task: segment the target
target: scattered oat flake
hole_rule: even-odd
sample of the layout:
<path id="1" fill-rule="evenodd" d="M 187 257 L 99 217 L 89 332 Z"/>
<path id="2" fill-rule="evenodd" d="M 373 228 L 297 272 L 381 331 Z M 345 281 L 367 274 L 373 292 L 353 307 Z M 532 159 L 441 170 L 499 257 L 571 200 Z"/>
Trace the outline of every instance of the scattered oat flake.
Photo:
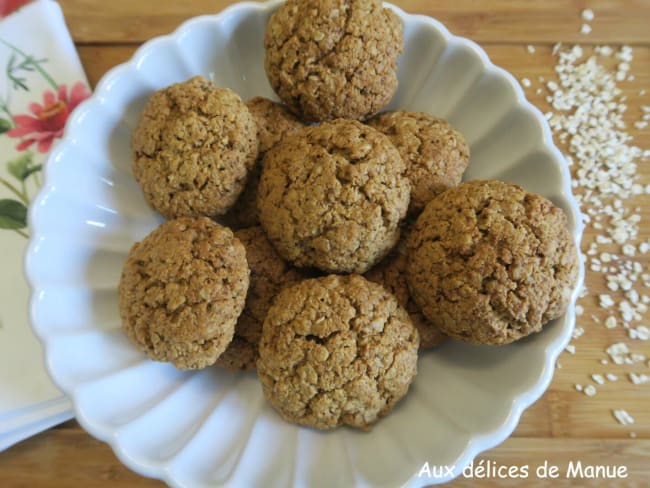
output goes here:
<path id="1" fill-rule="evenodd" d="M 609 294 L 601 294 L 599 297 L 600 306 L 603 308 L 608 308 L 614 305 L 615 303 Z"/>
<path id="2" fill-rule="evenodd" d="M 574 345 L 570 344 L 568 344 L 565 348 L 566 351 L 571 354 L 575 354 L 576 349 Z"/>
<path id="3" fill-rule="evenodd" d="M 650 330 L 647 326 L 641 325 L 636 328 L 637 336 L 638 340 L 646 341 L 650 340 Z"/>
<path id="4" fill-rule="evenodd" d="M 532 54 L 536 52 L 536 50 L 534 46 L 532 45 L 527 45 L 527 47 L 526 48 L 528 53 Z"/>
<path id="5" fill-rule="evenodd" d="M 634 432 L 630 432 L 629 434 L 630 438 L 634 438 L 633 439 L 637 437 L 637 434 Z"/>
<path id="6" fill-rule="evenodd" d="M 580 29 L 580 33 L 584 35 L 587 35 L 591 33 L 592 29 L 590 25 L 588 24 L 583 24 Z"/>
<path id="7" fill-rule="evenodd" d="M 596 48 L 596 52 L 601 55 L 607 57 L 611 56 L 612 55 L 614 51 L 613 50 L 610 46 L 601 46 Z"/>
<path id="8" fill-rule="evenodd" d="M 624 244 L 622 248 L 623 254 L 627 256 L 632 257 L 636 254 L 636 249 L 634 245 L 630 244 Z"/>
<path id="9" fill-rule="evenodd" d="M 628 335 L 631 339 L 636 340 L 646 341 L 650 339 L 650 331 L 645 325 L 640 325 L 635 328 L 631 327 L 628 330 Z"/>
<path id="10" fill-rule="evenodd" d="M 521 84 L 526 88 L 530 87 L 531 86 L 531 82 L 530 79 L 524 77 L 524 78 L 521 79 Z"/>
<path id="11" fill-rule="evenodd" d="M 582 10 L 581 14 L 581 18 L 586 21 L 591 21 L 594 19 L 595 15 L 592 9 L 587 8 L 587 9 Z"/>
<path id="12" fill-rule="evenodd" d="M 583 386 L 580 384 L 575 384 L 575 387 L 576 391 L 581 392 L 583 391 Z"/>
<path id="13" fill-rule="evenodd" d="M 540 95 L 544 94 L 550 106 L 545 113 L 557 143 L 566 149 L 566 160 L 572 174 L 572 187 L 582 211 L 582 222 L 593 230 L 594 240 L 588 244 L 584 243 L 582 259 L 586 268 L 602 274 L 603 285 L 609 292 L 595 295 L 599 306 L 610 311 L 601 319 L 607 329 L 621 327 L 631 338 L 648 340 L 649 331 L 645 325 L 640 325 L 650 305 L 650 296 L 642 287 L 650 288 L 650 274 L 645 263 L 637 261 L 639 255 L 650 253 L 650 239 L 639 239 L 641 209 L 631 199 L 644 194 L 650 195 L 650 184 L 640 182 L 639 163 L 650 158 L 650 150 L 637 147 L 633 142 L 636 132 L 630 129 L 644 130 L 650 125 L 650 105 L 643 105 L 641 116 L 634 120 L 624 120 L 625 115 L 636 111 L 635 107 L 628 107 L 628 100 L 618 83 L 633 79 L 633 47 L 594 46 L 593 52 L 578 45 L 568 47 L 556 42 L 552 51 L 556 60 L 555 79 L 539 77 L 541 87 L 535 90 Z M 638 365 L 642 361 L 650 369 L 650 363 L 644 355 L 631 353 L 624 341 L 607 347 L 608 358 L 600 360 L 601 364 Z M 591 378 L 595 384 L 586 386 L 576 385 L 575 389 L 592 397 L 605 381 L 617 381 L 619 377 L 612 373 L 602 374 L 594 373 Z M 592 33 L 590 23 L 595 17 L 593 10 L 585 8 L 580 14 L 584 23 L 579 31 L 585 34 Z M 611 410 L 617 421 L 626 425 L 635 422 L 625 410 Z M 644 381 L 640 373 L 635 373 L 629 381 Z M 584 315 L 585 310 L 576 306 L 576 316 Z M 601 323 L 599 317 L 592 313 L 593 324 Z M 565 349 L 572 354 L 576 351 L 572 343 Z M 584 332 L 575 328 L 574 339 Z M 582 290 L 580 296 L 584 297 L 587 292 Z"/>
<path id="14" fill-rule="evenodd" d="M 595 382 L 600 385 L 606 384 L 605 383 L 604 377 L 600 374 L 597 374 L 595 373 L 591 375 L 591 377 L 593 380 Z"/>
<path id="15" fill-rule="evenodd" d="M 632 362 L 631 358 L 625 356 L 630 353 L 626 344 L 621 342 L 611 345 L 606 351 L 613 363 L 618 365 L 625 364 L 629 364 Z"/>
<path id="16" fill-rule="evenodd" d="M 622 409 L 616 409 L 612 411 L 613 415 L 618 422 L 623 425 L 629 425 L 634 423 L 634 418 L 626 411 Z"/>
<path id="17" fill-rule="evenodd" d="M 650 382 L 650 378 L 647 374 L 643 374 L 629 373 L 628 376 L 631 382 L 636 385 L 645 384 L 649 382 Z"/>
<path id="18" fill-rule="evenodd" d="M 618 354 L 628 354 L 629 350 L 626 344 L 622 342 L 618 343 L 616 343 L 611 345 L 607 350 L 606 352 L 611 355 Z"/>

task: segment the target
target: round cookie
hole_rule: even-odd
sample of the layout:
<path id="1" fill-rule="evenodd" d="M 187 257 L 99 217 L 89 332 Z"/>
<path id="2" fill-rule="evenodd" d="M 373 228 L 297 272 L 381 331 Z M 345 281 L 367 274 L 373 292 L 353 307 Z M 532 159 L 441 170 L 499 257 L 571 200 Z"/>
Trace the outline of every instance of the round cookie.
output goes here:
<path id="1" fill-rule="evenodd" d="M 419 337 L 406 312 L 399 304 L 396 298 L 381 286 L 356 275 L 331 275 L 326 277 L 306 280 L 284 290 L 278 295 L 265 320 L 259 350 L 258 371 L 265 397 L 286 420 L 320 429 L 331 429 L 344 424 L 365 429 L 387 414 L 406 393 L 416 374 Z"/>
<path id="2" fill-rule="evenodd" d="M 447 335 L 469 342 L 487 344 L 506 344 L 540 330 L 545 323 L 562 315 L 570 299 L 578 274 L 578 254 L 567 226 L 566 215 L 548 200 L 538 195 L 527 192 L 518 186 L 500 181 L 473 181 L 448 190 L 430 202 L 418 219 L 408 241 L 407 281 L 413 298 L 427 318 Z"/>
<path id="3" fill-rule="evenodd" d="M 223 214 L 234 204 L 245 185 L 248 173 L 253 166 L 258 153 L 257 130 L 255 122 L 248 109 L 237 95 L 229 89 L 220 89 L 204 78 L 198 76 L 184 82 L 175 84 L 156 92 L 149 98 L 132 137 L 133 161 L 133 173 L 150 205 L 168 219 L 186 216 L 214 216 Z"/>
<path id="4" fill-rule="evenodd" d="M 376 113 L 389 103 L 397 88 L 397 59 L 403 49 L 403 27 L 398 15 L 383 6 L 381 0 L 286 0 L 270 18 L 265 33 L 265 69 L 271 85 L 280 98 L 293 111 L 309 121 L 323 121 L 339 118 L 364 119 Z"/>
<path id="5" fill-rule="evenodd" d="M 258 205 L 260 222 L 270 240 L 281 256 L 300 267 L 315 267 L 326 272 L 365 272 L 389 252 L 399 238 L 399 223 L 407 211 L 410 191 L 404 164 L 399 154 L 388 138 L 374 129 L 355 121 L 341 119 L 303 129 L 288 136 L 265 156 L 258 192 Z"/>
<path id="6" fill-rule="evenodd" d="M 291 113 L 288 110 L 284 105 L 262 97 L 256 97 L 246 102 L 246 104 L 257 125 L 258 133 L 260 159 L 268 151 L 278 144 L 286 135 L 299 129 L 305 125 Z"/>
<path id="7" fill-rule="evenodd" d="M 132 342 L 153 360 L 170 362 L 180 369 L 197 369 L 213 364 L 232 339 L 237 319 L 244 306 L 249 280 L 249 273 L 244 246 L 236 239 L 231 231 L 204 217 L 196 218 L 185 217 L 163 223 L 140 242 L 134 244 L 124 265 L 119 285 L 119 306 L 123 329 Z"/>
<path id="8" fill-rule="evenodd" d="M 250 283 L 243 312 L 238 318 L 233 339 L 227 349 L 217 360 L 216 365 L 232 370 L 254 370 L 258 355 L 258 345 L 262 332 L 262 325 L 273 300 L 280 290 L 299 281 L 303 277 L 302 273 L 289 265 L 279 257 L 266 237 L 261 227 L 257 226 L 237 231 L 235 235 L 244 246 L 246 250 L 246 256 L 250 272 Z"/>
<path id="9" fill-rule="evenodd" d="M 421 112 L 392 111 L 377 115 L 367 123 L 388 136 L 400 153 L 407 167 L 407 173 L 411 186 L 411 199 L 409 212 L 420 212 L 432 198 L 447 189 L 460 184 L 462 176 L 469 163 L 469 148 L 463 135 L 455 129 L 446 121 Z"/>
<path id="10" fill-rule="evenodd" d="M 405 236 L 403 236 L 395 250 L 381 262 L 366 273 L 364 277 L 373 282 L 380 284 L 396 297 L 401 306 L 407 311 L 412 322 L 419 332 L 420 340 L 420 349 L 427 349 L 435 347 L 444 341 L 446 337 L 440 330 L 424 317 L 416 303 L 412 299 L 409 292 L 406 277 L 407 256 L 406 255 Z"/>
<path id="11" fill-rule="evenodd" d="M 254 226 L 259 224 L 257 205 L 257 190 L 261 169 L 261 162 L 265 153 L 277 144 L 285 135 L 305 126 L 282 105 L 262 97 L 256 97 L 246 102 L 246 104 L 257 125 L 259 145 L 259 153 L 257 161 L 250 174 L 244 190 L 235 204 L 222 220 L 228 225 L 235 228 L 245 228 Z"/>

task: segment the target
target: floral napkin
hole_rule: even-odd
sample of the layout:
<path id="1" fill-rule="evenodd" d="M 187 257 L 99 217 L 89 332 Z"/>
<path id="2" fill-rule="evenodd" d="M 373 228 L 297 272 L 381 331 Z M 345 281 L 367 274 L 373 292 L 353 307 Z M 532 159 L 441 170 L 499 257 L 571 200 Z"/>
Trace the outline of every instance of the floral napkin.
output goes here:
<path id="1" fill-rule="evenodd" d="M 0 1 L 0 44 L 0 247 L 0 428 L 0 450 L 72 416 L 69 400 L 52 384 L 45 370 L 43 350 L 30 328 L 28 314 L 29 289 L 23 274 L 23 259 L 28 239 L 27 208 L 41 185 L 43 166 L 52 147 L 62 135 L 65 123 L 71 111 L 90 94 L 84 73 L 58 4 L 51 0 L 38 0 L 31 3 L 25 0 Z"/>

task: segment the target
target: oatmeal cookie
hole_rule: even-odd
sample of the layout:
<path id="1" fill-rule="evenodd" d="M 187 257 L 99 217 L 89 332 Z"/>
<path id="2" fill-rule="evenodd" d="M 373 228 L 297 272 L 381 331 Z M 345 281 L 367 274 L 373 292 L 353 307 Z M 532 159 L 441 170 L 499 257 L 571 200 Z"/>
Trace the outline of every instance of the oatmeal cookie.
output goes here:
<path id="1" fill-rule="evenodd" d="M 470 342 L 488 344 L 506 344 L 540 330 L 545 323 L 562 315 L 568 303 L 578 275 L 578 254 L 569 231 L 565 214 L 548 200 L 538 195 L 527 192 L 518 186 L 500 181 L 473 181 L 448 190 L 432 200 L 418 219 L 408 241 L 407 281 L 413 298 L 427 318 L 449 336 Z"/>
<path id="2" fill-rule="evenodd" d="M 389 103 L 397 88 L 397 59 L 403 49 L 403 26 L 398 16 L 387 8 L 383 8 L 381 0 L 287 0 L 272 16 L 268 23 L 265 34 L 265 67 L 271 86 L 289 108 L 307 120 L 318 121 L 346 118 L 362 120 L 376 113 Z"/>
<path id="3" fill-rule="evenodd" d="M 448 122 L 425 113 L 404 111 L 394 111 L 380 114 L 367 123 L 389 137 L 400 153 L 407 167 L 407 173 L 411 186 L 411 201 L 409 209 L 411 213 L 421 211 L 432 198 L 447 189 L 458 185 L 469 162 L 469 148 L 462 134 L 453 128 Z"/>
<path id="4" fill-rule="evenodd" d="M 245 228 L 254 226 L 259 224 L 257 205 L 257 190 L 261 169 L 261 162 L 265 153 L 273 147 L 286 135 L 304 126 L 305 125 L 289 112 L 283 105 L 262 97 L 256 97 L 246 102 L 246 104 L 257 125 L 259 145 L 259 155 L 254 167 L 251 171 L 245 187 L 239 198 L 232 208 L 223 218 L 223 222 L 234 228 Z"/>
<path id="5" fill-rule="evenodd" d="M 257 130 L 255 122 L 248 109 L 238 96 L 229 89 L 220 89 L 204 78 L 197 76 L 185 82 L 172 85 L 153 94 L 148 101 L 132 137 L 133 161 L 133 173 L 150 205 L 168 219 L 186 216 L 215 216 L 224 214 L 235 202 L 245 185 L 248 173 L 253 166 L 258 153 Z"/>
<path id="6" fill-rule="evenodd" d="M 395 296 L 400 304 L 408 313 L 413 324 L 419 332 L 421 349 L 427 349 L 435 347 L 445 340 L 446 336 L 434 325 L 424 317 L 416 303 L 412 299 L 407 285 L 406 274 L 407 259 L 405 241 L 406 236 L 403 235 L 396 249 L 381 262 L 366 273 L 364 277 L 373 282 L 380 284 Z"/>
<path id="7" fill-rule="evenodd" d="M 406 393 L 416 374 L 419 337 L 407 314 L 395 297 L 378 284 L 372 283 L 358 275 L 332 275 L 322 278 L 306 280 L 284 290 L 278 295 L 265 320 L 259 353 L 258 370 L 265 397 L 286 420 L 320 429 L 331 429 L 344 424 L 365 429 L 387 414 Z"/>
<path id="8" fill-rule="evenodd" d="M 302 122 L 292 114 L 288 110 L 284 105 L 262 97 L 256 97 L 246 102 L 246 104 L 256 123 L 258 128 L 259 152 L 261 158 L 268 151 L 277 145 L 287 134 L 291 133 L 305 126 Z"/>
<path id="9" fill-rule="evenodd" d="M 250 283 L 244 309 L 237 322 L 233 339 L 224 353 L 218 358 L 216 365 L 233 370 L 246 370 L 255 369 L 255 365 L 258 355 L 258 344 L 262 331 L 262 325 L 273 300 L 280 290 L 299 281 L 303 277 L 302 273 L 289 265 L 277 254 L 266 237 L 261 227 L 257 226 L 237 231 L 235 235 L 245 247 L 247 260 L 250 271 Z"/>
<path id="10" fill-rule="evenodd" d="M 244 246 L 236 239 L 231 231 L 204 217 L 196 218 L 185 217 L 165 222 L 140 242 L 133 245 L 123 269 L 119 286 L 119 306 L 123 329 L 132 342 L 153 360 L 170 362 L 180 369 L 197 369 L 213 364 L 232 339 L 237 319 L 244 306 L 249 280 L 249 273 Z"/>
<path id="11" fill-rule="evenodd" d="M 387 137 L 372 128 L 355 121 L 340 119 L 300 130 L 288 136 L 265 156 L 258 192 L 258 206 L 261 225 L 279 254 L 299 267 L 315 267 L 326 272 L 365 272 L 389 252 L 399 238 L 399 223 L 407 211 L 410 191 L 404 164 L 398 152 Z"/>

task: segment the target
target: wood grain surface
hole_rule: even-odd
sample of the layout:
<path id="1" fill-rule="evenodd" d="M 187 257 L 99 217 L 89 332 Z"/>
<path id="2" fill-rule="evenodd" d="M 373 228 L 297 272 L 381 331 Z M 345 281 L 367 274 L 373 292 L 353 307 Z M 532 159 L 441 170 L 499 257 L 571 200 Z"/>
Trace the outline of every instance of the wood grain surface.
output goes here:
<path id="1" fill-rule="evenodd" d="M 601 365 L 605 348 L 619 340 L 631 343 L 622 327 L 610 330 L 594 322 L 592 315 L 604 320 L 605 316 L 595 297 L 606 290 L 603 274 L 588 272 L 586 281 L 590 294 L 579 302 L 586 309 L 577 324 L 585 329 L 585 335 L 575 341 L 576 355 L 562 354 L 551 386 L 543 397 L 524 413 L 514 434 L 501 445 L 480 455 L 478 459 L 494 461 L 500 465 L 529 465 L 532 470 L 546 461 L 559 466 L 562 474 L 570 460 L 590 464 L 617 464 L 626 466 L 629 474 L 620 486 L 648 486 L 650 469 L 650 385 L 633 385 L 626 377 L 628 372 L 650 373 L 646 365 Z M 631 70 L 636 80 L 620 84 L 627 98 L 626 119 L 635 144 L 650 149 L 650 129 L 635 130 L 631 123 L 639 118 L 641 104 L 650 105 L 650 94 L 639 95 L 642 89 L 650 90 L 650 0 L 602 1 L 562 0 L 532 1 L 524 0 L 455 0 L 451 1 L 395 0 L 396 4 L 408 12 L 430 15 L 440 20 L 455 34 L 468 37 L 480 43 L 494 62 L 520 78 L 526 77 L 533 81 L 533 89 L 526 90 L 529 99 L 543 111 L 549 110 L 544 94 L 535 94 L 538 77 L 553 78 L 555 62 L 550 48 L 555 42 L 589 44 L 632 45 L 635 53 Z M 234 2 L 227 0 L 196 0 L 145 2 L 130 0 L 61 0 L 61 5 L 90 81 L 93 87 L 108 69 L 128 59 L 142 42 L 154 36 L 167 33 L 192 16 L 217 12 Z M 160 482 L 140 477 L 121 465 L 109 447 L 87 434 L 72 420 L 0 453 L 0 486 L 86 487 L 161 486 Z M 591 373 L 616 373 L 621 379 L 598 388 L 597 396 L 589 397 L 575 391 L 574 384 L 589 384 Z M 650 195 L 630 200 L 631 207 L 640 207 L 640 237 L 645 240 L 650 236 Z M 587 36 L 578 33 L 582 22 L 580 11 L 587 6 L 597 15 L 591 23 L 594 32 Z M 561 476 L 552 482 L 552 486 L 601 486 L 602 481 L 584 479 L 576 481 Z M 613 419 L 612 409 L 626 409 L 637 420 L 633 425 L 623 427 Z M 495 479 L 483 480 L 460 478 L 448 486 L 495 486 Z M 638 165 L 642 184 L 650 184 L 650 169 L 647 162 Z M 650 342 L 635 341 L 634 351 L 650 357 Z M 647 271 L 650 264 L 649 254 L 636 258 Z M 594 231 L 587 230 L 584 241 L 587 245 L 594 240 Z M 530 484 L 540 484 L 533 471 L 528 478 Z M 500 483 L 513 486 L 521 481 L 511 480 Z M 528 53 L 526 45 L 534 45 L 535 53 Z"/>

